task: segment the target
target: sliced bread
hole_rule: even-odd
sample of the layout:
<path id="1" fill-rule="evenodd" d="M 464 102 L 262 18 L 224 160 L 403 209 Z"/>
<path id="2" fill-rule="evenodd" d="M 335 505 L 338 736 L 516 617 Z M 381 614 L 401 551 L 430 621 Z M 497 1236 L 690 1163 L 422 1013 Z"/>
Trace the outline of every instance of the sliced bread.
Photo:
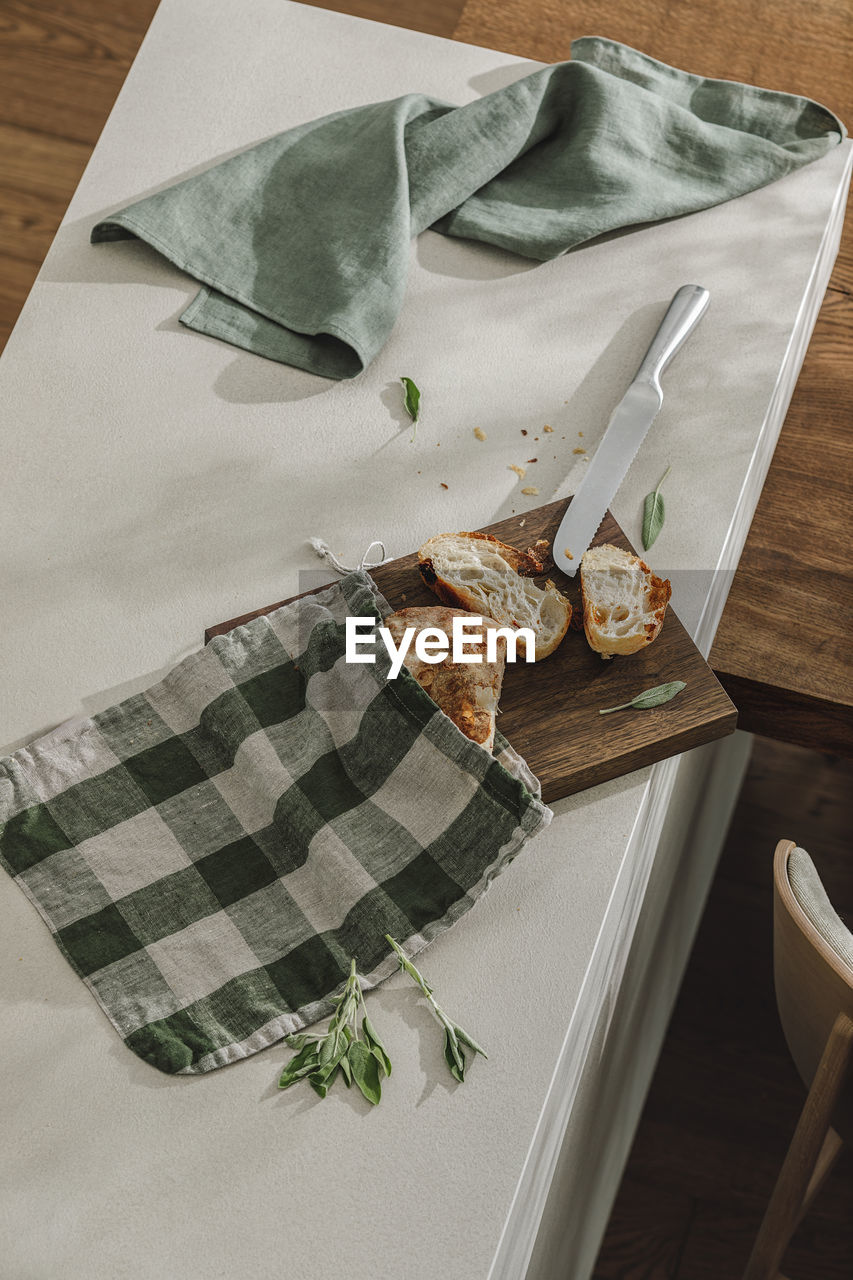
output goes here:
<path id="1" fill-rule="evenodd" d="M 571 619 L 571 604 L 550 581 L 540 588 L 530 577 L 543 573 L 543 564 L 534 551 L 520 552 L 489 535 L 462 532 L 456 534 L 446 533 L 432 538 L 419 549 L 419 570 L 424 581 L 445 604 L 492 618 L 502 626 L 531 628 L 535 636 L 535 659 L 539 660 L 551 654 L 563 639 Z"/>
<path id="2" fill-rule="evenodd" d="M 465 643 L 465 654 L 481 654 L 482 662 L 454 663 L 450 656 L 435 664 L 423 662 L 415 653 L 414 638 L 405 658 L 405 665 L 417 682 L 441 709 L 467 737 L 492 752 L 494 744 L 497 711 L 505 665 L 505 640 L 498 636 L 496 662 L 485 661 L 485 644 Z M 451 637 L 454 616 L 471 617 L 467 611 L 439 606 L 402 609 L 382 619 L 398 647 L 407 628 L 414 627 L 416 634 L 427 628 L 438 628 Z M 482 631 L 498 625 L 489 619 L 484 618 Z"/>
<path id="3" fill-rule="evenodd" d="M 653 641 L 661 630 L 671 593 L 671 583 L 655 575 L 641 559 L 627 551 L 609 544 L 589 548 L 582 557 L 580 568 L 584 628 L 589 645 L 604 658 L 634 653 Z"/>

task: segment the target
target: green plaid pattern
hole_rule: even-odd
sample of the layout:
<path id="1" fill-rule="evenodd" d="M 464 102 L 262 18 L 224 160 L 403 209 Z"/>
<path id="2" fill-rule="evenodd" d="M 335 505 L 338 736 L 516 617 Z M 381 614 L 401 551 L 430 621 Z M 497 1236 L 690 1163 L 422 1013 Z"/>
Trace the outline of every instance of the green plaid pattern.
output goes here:
<path id="1" fill-rule="evenodd" d="M 502 738 L 494 759 L 463 736 L 405 671 L 392 682 L 381 644 L 375 665 L 344 662 L 345 616 L 380 616 L 389 609 L 365 574 L 356 572 L 325 591 L 253 620 L 186 659 L 158 684 L 89 719 L 73 721 L 0 762 L 0 860 L 40 911 L 59 946 L 134 1053 L 167 1073 L 200 1073 L 245 1057 L 328 1014 L 354 954 L 370 986 L 394 970 L 383 935 L 390 932 L 415 953 L 467 911 L 519 849 L 551 816 L 526 765 Z"/>

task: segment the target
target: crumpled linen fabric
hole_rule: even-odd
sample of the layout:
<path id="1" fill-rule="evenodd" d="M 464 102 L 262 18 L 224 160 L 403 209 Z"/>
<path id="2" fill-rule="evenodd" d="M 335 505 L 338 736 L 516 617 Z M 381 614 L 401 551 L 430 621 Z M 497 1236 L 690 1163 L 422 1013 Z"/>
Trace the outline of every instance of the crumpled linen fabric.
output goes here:
<path id="1" fill-rule="evenodd" d="M 825 154 L 845 137 L 845 128 L 830 111 L 808 99 L 734 82 L 705 79 L 664 65 L 631 48 L 602 38 L 588 37 L 572 42 L 571 61 L 548 66 L 473 102 L 457 107 L 417 93 L 336 113 L 288 130 L 104 218 L 90 232 L 93 244 L 138 236 L 203 285 L 180 319 L 187 327 L 274 360 L 335 379 L 356 376 L 380 353 L 403 304 L 412 238 L 426 229 L 497 246 L 537 261 L 547 261 L 605 232 L 698 211 L 766 185 Z"/>

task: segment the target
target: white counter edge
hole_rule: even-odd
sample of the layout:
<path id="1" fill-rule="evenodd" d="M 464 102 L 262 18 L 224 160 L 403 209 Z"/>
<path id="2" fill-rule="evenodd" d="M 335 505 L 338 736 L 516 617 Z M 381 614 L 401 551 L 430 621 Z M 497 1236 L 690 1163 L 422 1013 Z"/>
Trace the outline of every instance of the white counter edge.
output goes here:
<path id="1" fill-rule="evenodd" d="M 653 766 L 592 953 L 488 1275 L 488 1280 L 518 1280 L 526 1274 L 557 1162 L 598 1023 L 606 1002 L 613 1000 L 626 966 L 678 769 L 678 755 Z M 694 638 L 704 657 L 710 651 L 793 392 L 839 248 L 853 160 L 853 144 L 847 143 L 849 157 L 798 313 L 717 564 Z"/>

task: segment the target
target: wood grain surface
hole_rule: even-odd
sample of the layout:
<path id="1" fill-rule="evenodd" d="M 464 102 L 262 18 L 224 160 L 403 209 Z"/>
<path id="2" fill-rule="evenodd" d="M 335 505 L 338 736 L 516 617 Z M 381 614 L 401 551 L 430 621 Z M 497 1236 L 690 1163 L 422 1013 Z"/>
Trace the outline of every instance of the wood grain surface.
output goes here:
<path id="1" fill-rule="evenodd" d="M 635 655 L 604 660 L 590 649 L 582 632 L 571 629 L 554 654 L 534 664 L 508 664 L 500 704 L 498 727 L 525 759 L 542 784 L 543 799 L 550 802 L 730 733 L 736 726 L 736 711 L 671 608 L 658 639 Z M 415 553 L 373 569 L 372 576 L 385 598 L 394 608 L 435 605 L 436 597 L 421 581 Z M 541 537 L 551 542 L 569 502 L 563 499 L 490 526 L 484 531 L 523 551 Z M 673 680 L 684 680 L 688 687 L 668 704 L 648 710 L 627 710 L 601 717 L 599 710 L 627 702 L 642 690 Z M 573 616 L 582 617 L 578 585 L 552 566 L 546 575 L 572 600 Z M 593 543 L 612 543 L 634 550 L 609 512 Z M 287 602 L 280 602 L 207 629 L 206 641 Z"/>
<path id="2" fill-rule="evenodd" d="M 157 6 L 156 0 L 7 0 L 0 0 L 0 271 L 0 349 L 4 345 L 33 282 Z"/>

